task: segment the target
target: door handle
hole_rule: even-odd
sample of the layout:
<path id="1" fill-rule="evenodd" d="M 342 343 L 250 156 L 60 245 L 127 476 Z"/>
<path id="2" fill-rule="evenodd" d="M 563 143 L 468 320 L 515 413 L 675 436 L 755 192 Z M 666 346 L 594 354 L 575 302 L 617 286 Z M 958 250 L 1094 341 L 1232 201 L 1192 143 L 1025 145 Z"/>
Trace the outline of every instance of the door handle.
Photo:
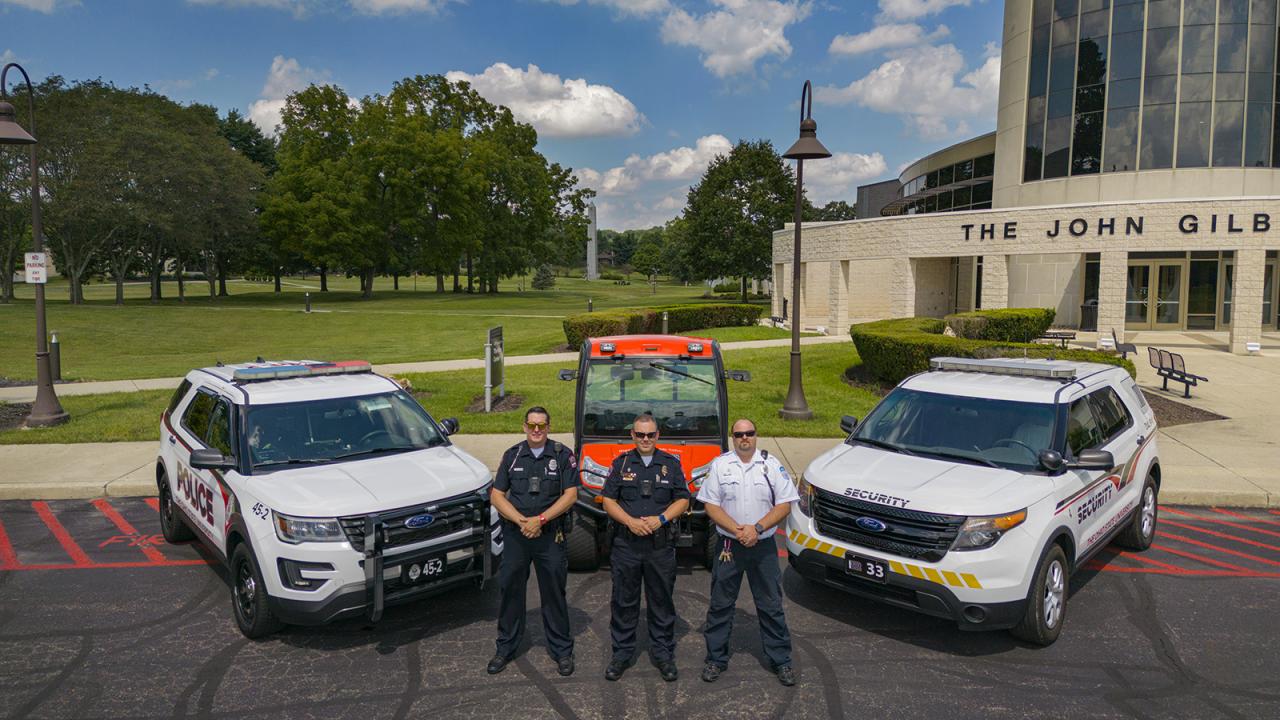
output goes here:
<path id="1" fill-rule="evenodd" d="M 168 438 L 169 443 L 172 445 L 176 445 L 176 437 L 170 435 Z"/>

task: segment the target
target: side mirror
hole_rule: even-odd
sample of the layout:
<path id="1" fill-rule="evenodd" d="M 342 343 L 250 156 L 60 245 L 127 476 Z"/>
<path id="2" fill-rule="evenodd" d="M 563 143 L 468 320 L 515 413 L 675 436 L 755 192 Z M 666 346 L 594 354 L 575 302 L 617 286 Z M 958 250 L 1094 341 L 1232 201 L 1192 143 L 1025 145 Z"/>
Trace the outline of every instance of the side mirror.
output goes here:
<path id="1" fill-rule="evenodd" d="M 570 369 L 562 369 L 558 371 L 558 379 L 562 381 L 571 381 L 577 379 L 577 371 Z"/>
<path id="2" fill-rule="evenodd" d="M 726 372 L 728 379 L 739 382 L 751 382 L 751 375 L 749 371 L 743 370 L 730 370 Z"/>
<path id="3" fill-rule="evenodd" d="M 446 435 L 452 435 L 457 433 L 459 429 L 459 421 L 455 418 L 451 417 L 441 420 L 439 424 L 441 428 Z"/>
<path id="4" fill-rule="evenodd" d="M 1079 456 L 1073 461 L 1068 464 L 1068 469 L 1079 470 L 1109 470 L 1115 467 L 1115 463 L 1113 455 L 1109 451 L 1091 450 L 1085 450 L 1080 452 Z"/>
<path id="5" fill-rule="evenodd" d="M 208 448 L 192 450 L 190 462 L 192 468 L 208 470 L 224 470 L 233 469 L 237 466 L 234 458 L 226 457 L 217 449 Z"/>
<path id="6" fill-rule="evenodd" d="M 1049 449 L 1043 449 L 1038 455 L 1038 460 L 1041 467 L 1050 472 L 1055 472 L 1061 469 L 1065 464 L 1062 455 L 1057 451 Z"/>
<path id="7" fill-rule="evenodd" d="M 843 415 L 840 420 L 840 429 L 847 434 L 852 434 L 857 426 L 858 420 L 855 416 Z"/>

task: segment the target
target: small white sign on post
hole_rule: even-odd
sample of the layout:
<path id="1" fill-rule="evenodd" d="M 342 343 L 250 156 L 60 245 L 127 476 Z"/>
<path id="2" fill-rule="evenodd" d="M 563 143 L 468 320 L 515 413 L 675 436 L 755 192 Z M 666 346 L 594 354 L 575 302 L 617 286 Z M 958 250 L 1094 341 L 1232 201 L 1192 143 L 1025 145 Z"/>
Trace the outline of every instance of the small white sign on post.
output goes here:
<path id="1" fill-rule="evenodd" d="M 29 284 L 47 284 L 46 253 L 24 253 L 25 265 L 25 282 Z"/>

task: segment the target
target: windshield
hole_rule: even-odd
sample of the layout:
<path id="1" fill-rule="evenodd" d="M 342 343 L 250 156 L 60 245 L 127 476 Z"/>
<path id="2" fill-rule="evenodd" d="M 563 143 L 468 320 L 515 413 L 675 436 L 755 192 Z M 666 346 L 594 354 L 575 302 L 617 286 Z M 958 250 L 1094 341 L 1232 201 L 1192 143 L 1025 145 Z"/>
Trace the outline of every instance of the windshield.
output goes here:
<path id="1" fill-rule="evenodd" d="M 931 393 L 899 388 L 891 392 L 868 416 L 855 432 L 851 442 L 861 442 L 888 450 L 1025 471 L 1038 468 L 1038 455 L 1041 450 L 1052 447 L 1055 408 L 1052 404 L 1009 401 Z"/>
<path id="2" fill-rule="evenodd" d="M 442 444 L 443 437 L 429 416 L 413 398 L 402 390 L 375 395 L 337 398 L 291 403 L 250 406 L 247 417 L 249 454 L 253 468 L 286 467 L 422 449 Z"/>
<path id="3" fill-rule="evenodd" d="M 609 360 L 592 362 L 587 370 L 583 416 L 582 435 L 597 437 L 629 437 L 630 425 L 637 415 L 648 412 L 656 419 L 662 437 L 717 437 L 720 433 L 719 408 L 719 384 L 713 361 L 683 361 L 670 358 L 628 358 L 621 362 Z"/>

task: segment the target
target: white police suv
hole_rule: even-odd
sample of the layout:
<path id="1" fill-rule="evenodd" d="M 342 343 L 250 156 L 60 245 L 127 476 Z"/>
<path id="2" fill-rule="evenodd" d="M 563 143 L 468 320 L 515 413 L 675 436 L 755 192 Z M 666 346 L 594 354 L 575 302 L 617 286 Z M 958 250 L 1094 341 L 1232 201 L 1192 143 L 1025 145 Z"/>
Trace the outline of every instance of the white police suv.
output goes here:
<path id="1" fill-rule="evenodd" d="M 457 431 L 456 419 L 435 420 L 393 380 L 374 374 L 367 362 L 261 362 L 196 369 L 187 374 L 162 416 L 156 472 L 163 536 L 171 543 L 198 537 L 230 565 L 233 615 L 242 633 L 251 639 L 268 635 L 283 623 L 316 624 L 363 613 L 376 622 L 386 604 L 409 600 L 468 581 L 484 582 L 494 574 L 501 541 L 498 516 L 488 503 L 491 475 L 485 465 L 451 444 L 447 436 Z"/>
<path id="2" fill-rule="evenodd" d="M 860 425 L 850 416 L 841 420 L 848 439 L 812 461 L 799 481 L 801 500 L 788 518 L 787 545 L 791 564 L 806 578 L 901 607 L 956 621 L 962 629 L 1011 629 L 1017 637 L 1043 646 L 1054 642 L 1062 630 L 1070 575 L 1113 539 L 1131 550 L 1146 550 L 1155 535 L 1160 474 L 1154 413 L 1125 370 L 1111 365 L 1045 360 L 934 358 L 930 371 L 907 378 L 878 404 Z"/>

